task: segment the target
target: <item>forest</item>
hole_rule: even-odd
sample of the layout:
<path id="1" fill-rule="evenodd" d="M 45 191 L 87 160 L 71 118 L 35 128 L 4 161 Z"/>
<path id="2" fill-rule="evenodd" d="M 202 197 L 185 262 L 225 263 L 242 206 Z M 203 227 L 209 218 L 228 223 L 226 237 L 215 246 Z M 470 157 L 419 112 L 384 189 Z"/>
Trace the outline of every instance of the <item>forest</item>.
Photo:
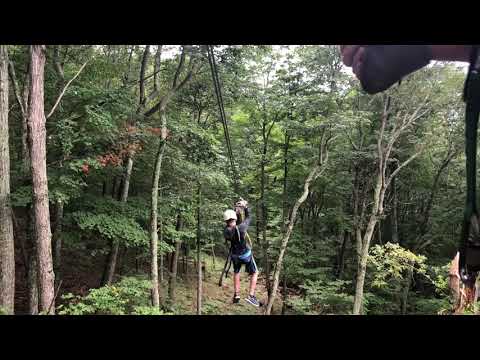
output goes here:
<path id="1" fill-rule="evenodd" d="M 462 98 L 466 69 L 455 62 L 434 62 L 379 95 L 367 95 L 349 69 L 343 65 L 338 45 L 0 45 L 0 315 L 447 315 L 457 313 L 458 292 L 452 291 L 451 270 L 458 248 L 466 196 L 464 140 L 465 104 Z M 258 271 L 256 294 L 261 306 L 254 306 L 243 300 L 248 294 L 249 274 L 240 269 L 240 302 L 234 304 L 234 269 L 228 268 L 229 246 L 224 236 L 224 210 L 233 209 L 239 200 L 247 200 L 251 220 L 247 234 Z M 476 314 L 475 304 L 462 310 L 463 314 Z"/>

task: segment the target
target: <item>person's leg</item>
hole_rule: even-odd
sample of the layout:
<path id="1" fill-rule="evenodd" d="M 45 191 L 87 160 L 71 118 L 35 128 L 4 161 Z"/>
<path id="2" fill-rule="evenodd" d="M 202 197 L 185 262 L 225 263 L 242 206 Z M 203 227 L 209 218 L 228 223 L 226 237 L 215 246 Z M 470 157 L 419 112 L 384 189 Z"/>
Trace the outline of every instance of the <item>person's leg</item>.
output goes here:
<path id="1" fill-rule="evenodd" d="M 236 261 L 232 259 L 234 270 L 233 283 L 234 281 L 234 294 L 233 303 L 238 303 L 240 299 L 239 293 L 240 291 L 240 274 L 241 264 L 237 259 Z"/>
<path id="2" fill-rule="evenodd" d="M 252 255 L 250 261 L 246 265 L 246 269 L 248 272 L 250 276 L 250 282 L 249 295 L 254 296 L 257 282 L 258 274 L 258 269 L 252 253 Z"/>
<path id="3" fill-rule="evenodd" d="M 238 295 L 240 291 L 240 273 L 238 272 L 239 273 L 234 273 L 234 287 L 235 295 Z"/>
<path id="4" fill-rule="evenodd" d="M 258 275 L 258 273 L 256 270 L 250 277 L 250 282 L 249 295 L 254 296 L 255 294 L 256 287 Z"/>

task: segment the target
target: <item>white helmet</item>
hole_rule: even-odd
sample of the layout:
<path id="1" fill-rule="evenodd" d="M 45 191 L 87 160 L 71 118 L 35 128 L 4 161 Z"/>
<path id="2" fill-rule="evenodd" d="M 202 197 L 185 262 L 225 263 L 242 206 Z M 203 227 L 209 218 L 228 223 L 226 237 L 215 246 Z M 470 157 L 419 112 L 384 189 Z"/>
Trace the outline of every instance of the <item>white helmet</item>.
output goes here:
<path id="1" fill-rule="evenodd" d="M 237 220 L 237 216 L 235 211 L 230 209 L 229 209 L 224 212 L 224 221 L 227 221 L 232 219 Z"/>

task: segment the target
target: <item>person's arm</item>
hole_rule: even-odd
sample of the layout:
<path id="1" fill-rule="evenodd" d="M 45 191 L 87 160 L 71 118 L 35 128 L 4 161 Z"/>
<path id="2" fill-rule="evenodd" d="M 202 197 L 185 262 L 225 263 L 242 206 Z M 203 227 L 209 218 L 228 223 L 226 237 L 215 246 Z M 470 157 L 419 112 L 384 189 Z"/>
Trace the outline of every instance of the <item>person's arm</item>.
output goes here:
<path id="1" fill-rule="evenodd" d="M 251 220 L 250 213 L 248 207 L 246 207 L 244 208 L 245 218 L 242 223 L 238 226 L 240 232 L 245 233 L 248 229 Z"/>
<path id="2" fill-rule="evenodd" d="M 364 90 L 370 94 L 374 94 L 385 90 L 397 82 L 403 77 L 420 69 L 428 64 L 431 60 L 446 61 L 464 61 L 468 62 L 470 59 L 471 45 L 340 45 L 343 61 L 346 66 L 351 66 L 353 71 L 361 83 Z"/>

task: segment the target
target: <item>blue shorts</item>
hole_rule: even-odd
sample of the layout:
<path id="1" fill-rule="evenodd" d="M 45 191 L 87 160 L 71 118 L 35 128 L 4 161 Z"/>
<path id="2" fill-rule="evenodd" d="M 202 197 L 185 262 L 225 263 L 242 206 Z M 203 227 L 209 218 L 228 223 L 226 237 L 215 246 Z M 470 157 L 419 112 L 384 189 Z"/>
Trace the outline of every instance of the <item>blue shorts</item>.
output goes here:
<path id="1" fill-rule="evenodd" d="M 236 274 L 240 272 L 242 264 L 243 265 L 245 265 L 245 271 L 249 273 L 249 275 L 252 275 L 258 271 L 257 266 L 253 257 L 253 255 L 250 250 L 248 252 L 242 255 L 232 255 L 231 257 L 234 269 L 234 273 Z"/>

